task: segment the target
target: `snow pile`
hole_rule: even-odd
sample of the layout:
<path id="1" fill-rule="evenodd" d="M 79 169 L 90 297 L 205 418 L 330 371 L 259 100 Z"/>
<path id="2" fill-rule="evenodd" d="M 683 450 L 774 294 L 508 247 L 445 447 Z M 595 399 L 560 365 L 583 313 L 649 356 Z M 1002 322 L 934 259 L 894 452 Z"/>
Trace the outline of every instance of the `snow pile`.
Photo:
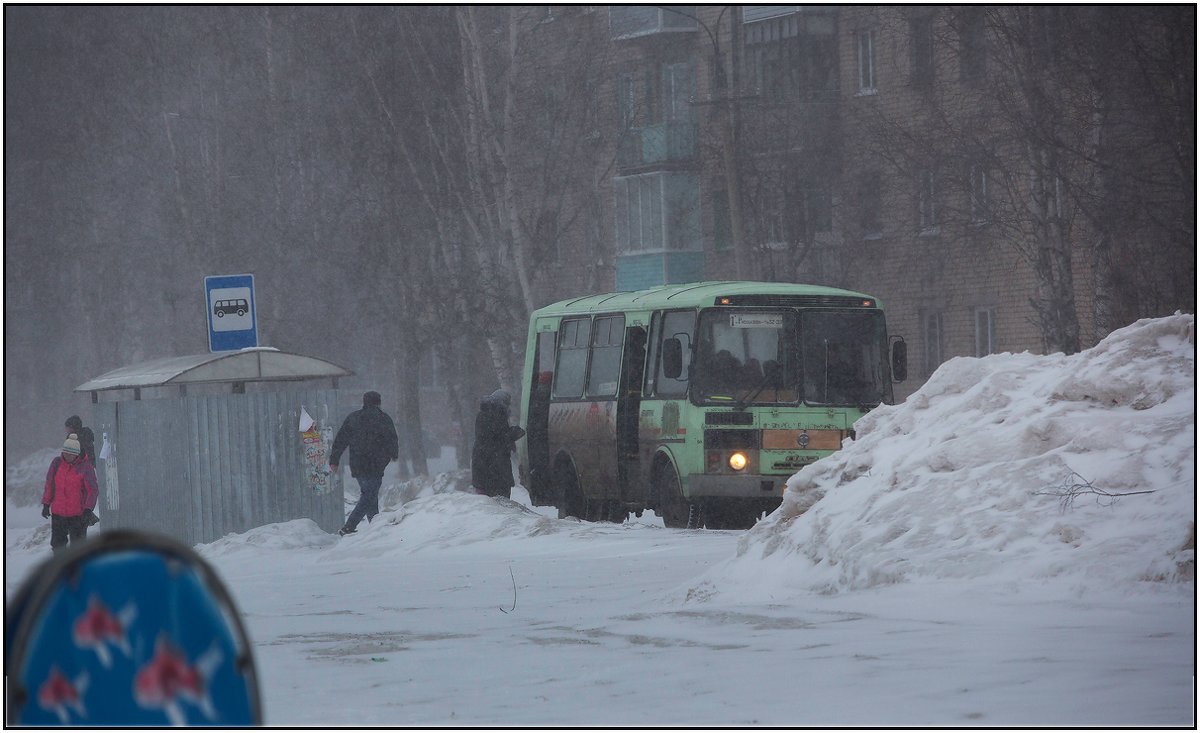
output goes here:
<path id="1" fill-rule="evenodd" d="M 771 596 L 783 589 L 832 593 L 920 579 L 986 578 L 1004 583 L 1056 583 L 1081 593 L 1091 587 L 1146 587 L 1146 580 L 1185 583 L 1188 594 L 1194 586 L 1195 540 L 1195 316 L 1180 315 L 1140 321 L 1078 355 L 1007 354 L 949 360 L 906 402 L 872 411 L 856 425 L 858 440 L 791 477 L 782 506 L 740 539 L 737 556 L 710 571 L 687 595 L 694 600 L 725 593 Z"/>
<path id="2" fill-rule="evenodd" d="M 559 520 L 553 507 L 531 507 L 524 487 L 514 487 L 513 499 L 488 497 L 459 491 L 433 491 L 432 487 L 446 483 L 436 478 L 425 480 L 430 490 L 396 508 L 382 511 L 370 522 L 362 521 L 354 534 L 342 537 L 323 532 L 310 518 L 266 525 L 241 533 L 234 533 L 197 548 L 207 557 L 224 557 L 243 552 L 314 550 L 321 553 L 320 562 L 340 562 L 350 558 L 375 558 L 431 550 L 451 550 L 483 544 L 497 548 L 505 541 L 520 542 L 551 535 L 586 542 L 614 532 L 661 530 L 661 519 L 656 526 L 653 518 L 631 519 L 621 525 L 584 522 L 574 518 Z M 562 553 L 562 544 L 544 545 L 547 553 Z"/>
<path id="3" fill-rule="evenodd" d="M 48 469 L 53 459 L 59 455 L 59 451 L 54 449 L 45 449 L 31 454 L 16 464 L 5 467 L 5 495 L 15 506 L 26 506 L 40 504 Z"/>
<path id="4" fill-rule="evenodd" d="M 380 551 L 392 549 L 398 537 L 404 543 L 406 551 L 434 548 L 443 549 L 509 538 L 524 538 L 550 534 L 580 526 L 578 521 L 560 520 L 542 515 L 512 500 L 452 491 L 424 496 L 408 502 L 393 511 L 381 513 L 369 524 L 360 524 L 358 536 L 350 538 L 363 543 L 344 543 L 348 545 L 365 543 Z"/>
<path id="5" fill-rule="evenodd" d="M 231 533 L 202 547 L 206 556 L 224 556 L 243 551 L 250 551 L 256 553 L 267 550 L 293 551 L 303 549 L 318 549 L 336 544 L 337 536 L 325 532 L 312 519 L 304 518 L 280 523 L 276 523 L 257 527 L 243 533 Z"/>
<path id="6" fill-rule="evenodd" d="M 465 490 L 470 486 L 470 470 L 457 470 L 456 471 L 440 473 L 432 476 L 419 476 L 383 486 L 380 492 L 379 505 L 382 510 L 396 508 L 419 497 Z M 357 482 L 349 481 L 346 487 L 347 498 L 353 493 L 357 502 Z M 352 491 L 349 484 L 355 484 Z"/>

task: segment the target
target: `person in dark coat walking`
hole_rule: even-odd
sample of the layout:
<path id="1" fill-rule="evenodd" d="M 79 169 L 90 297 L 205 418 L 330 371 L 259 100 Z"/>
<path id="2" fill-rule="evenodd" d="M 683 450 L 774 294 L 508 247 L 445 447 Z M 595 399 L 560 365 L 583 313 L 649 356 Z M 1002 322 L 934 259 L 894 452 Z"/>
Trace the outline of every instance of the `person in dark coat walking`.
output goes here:
<path id="1" fill-rule="evenodd" d="M 83 426 L 81 418 L 75 414 L 66 419 L 64 424 L 67 434 L 75 434 L 80 444 L 81 451 L 80 455 L 94 466 L 96 465 L 96 457 L 94 445 L 94 433 L 90 428 Z"/>
<path id="2" fill-rule="evenodd" d="M 337 472 L 342 453 L 348 448 L 351 474 L 359 483 L 360 498 L 339 532 L 340 536 L 353 533 L 364 516 L 370 521 L 378 512 L 378 496 L 384 471 L 389 462 L 399 460 L 398 435 L 392 418 L 380 409 L 381 397 L 378 392 L 368 391 L 363 396 L 363 408 L 347 416 L 334 439 L 329 461 L 331 471 Z"/>
<path id="3" fill-rule="evenodd" d="M 52 460 L 47 474 L 42 501 L 42 516 L 51 520 L 51 548 L 56 553 L 68 546 L 68 541 L 72 546 L 86 539 L 88 527 L 99 521 L 94 512 L 98 497 L 98 486 L 94 466 L 81 456 L 80 442 L 75 434 L 70 434 L 63 444 L 60 455 Z"/>
<path id="4" fill-rule="evenodd" d="M 509 414 L 511 398 L 507 391 L 500 388 L 481 401 L 475 424 L 475 439 L 472 455 L 472 484 L 477 492 L 489 496 L 508 496 L 514 484 L 511 463 L 511 455 L 515 450 L 515 441 L 524 436 L 525 431 L 518 426 L 509 426 Z"/>

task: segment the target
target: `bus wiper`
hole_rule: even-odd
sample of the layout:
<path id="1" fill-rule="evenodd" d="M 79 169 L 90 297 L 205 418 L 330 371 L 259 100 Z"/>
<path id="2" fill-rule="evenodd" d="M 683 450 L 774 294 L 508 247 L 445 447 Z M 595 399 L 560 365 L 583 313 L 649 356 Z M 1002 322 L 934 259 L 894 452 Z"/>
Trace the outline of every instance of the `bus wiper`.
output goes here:
<path id="1" fill-rule="evenodd" d="M 771 381 L 775 374 L 765 374 L 753 391 L 749 393 L 745 398 L 737 400 L 734 406 L 734 410 L 744 411 L 747 407 L 761 392 L 767 385 L 768 381 Z"/>

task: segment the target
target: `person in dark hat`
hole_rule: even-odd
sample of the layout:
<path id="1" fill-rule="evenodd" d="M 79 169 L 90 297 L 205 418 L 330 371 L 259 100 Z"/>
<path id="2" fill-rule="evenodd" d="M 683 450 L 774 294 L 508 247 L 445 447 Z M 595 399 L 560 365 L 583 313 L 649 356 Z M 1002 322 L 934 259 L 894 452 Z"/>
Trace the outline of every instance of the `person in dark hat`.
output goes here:
<path id="1" fill-rule="evenodd" d="M 75 434 L 79 442 L 81 450 L 81 456 L 88 461 L 94 466 L 96 465 L 96 458 L 94 446 L 94 433 L 90 428 L 83 425 L 81 418 L 77 415 L 72 415 L 66 419 L 64 426 L 65 426 L 67 434 Z"/>
<path id="2" fill-rule="evenodd" d="M 364 516 L 370 521 L 378 512 L 378 496 L 384 472 L 388 463 L 399 459 L 398 435 L 392 418 L 380 409 L 381 397 L 378 392 L 368 391 L 363 396 L 363 408 L 347 416 L 335 437 L 329 461 L 331 471 L 337 472 L 342 453 L 349 448 L 350 475 L 359 482 L 360 498 L 339 532 L 340 536 L 353 533 Z"/>
<path id="3" fill-rule="evenodd" d="M 56 553 L 68 546 L 68 540 L 72 546 L 86 539 L 88 527 L 99 521 L 94 512 L 98 497 L 98 488 L 95 470 L 91 462 L 82 458 L 80 442 L 75 434 L 70 434 L 64 442 L 59 456 L 54 458 L 47 474 L 42 501 L 42 516 L 51 520 L 51 548 Z"/>
<path id="4" fill-rule="evenodd" d="M 475 440 L 472 452 L 472 485 L 478 493 L 490 496 L 500 496 L 509 497 L 514 481 L 510 457 L 515 450 L 515 441 L 524 436 L 525 431 L 518 426 L 509 426 L 509 416 L 511 397 L 505 389 L 498 389 L 481 401 L 475 424 Z"/>

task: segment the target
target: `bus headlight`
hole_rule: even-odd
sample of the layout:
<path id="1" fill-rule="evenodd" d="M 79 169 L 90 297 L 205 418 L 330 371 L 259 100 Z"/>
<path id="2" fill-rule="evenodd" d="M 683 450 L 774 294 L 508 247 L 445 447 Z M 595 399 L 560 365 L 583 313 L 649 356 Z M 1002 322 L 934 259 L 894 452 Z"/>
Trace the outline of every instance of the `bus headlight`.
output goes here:
<path id="1" fill-rule="evenodd" d="M 728 462 L 729 466 L 735 471 L 740 471 L 746 468 L 748 461 L 746 455 L 741 452 L 735 452 L 730 455 Z"/>

